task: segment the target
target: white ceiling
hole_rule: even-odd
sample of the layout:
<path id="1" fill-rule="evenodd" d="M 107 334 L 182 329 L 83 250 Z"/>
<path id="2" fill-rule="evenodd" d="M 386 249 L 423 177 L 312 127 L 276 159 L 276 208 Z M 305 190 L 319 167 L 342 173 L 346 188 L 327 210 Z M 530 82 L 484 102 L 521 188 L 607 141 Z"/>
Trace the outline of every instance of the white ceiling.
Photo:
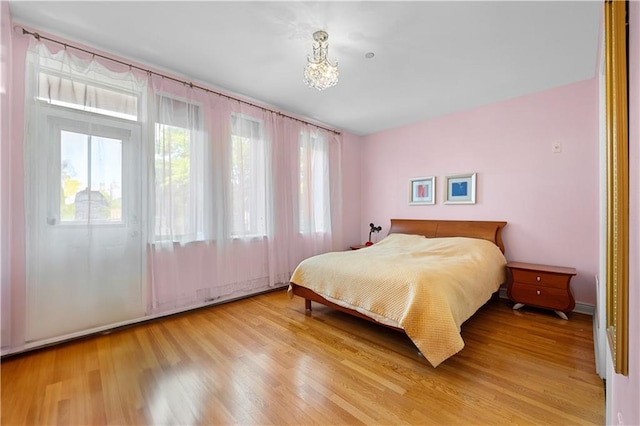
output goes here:
<path id="1" fill-rule="evenodd" d="M 189 80 L 252 98 L 279 109 L 361 135 L 369 134 L 422 120 L 591 78 L 596 71 L 602 5 L 601 1 L 563 2 L 548 1 L 396 2 L 361 1 L 357 2 L 194 2 L 178 1 L 106 2 L 10 1 L 10 12 L 16 22 L 174 73 Z M 311 53 L 312 32 L 324 28 L 329 34 L 329 58 L 339 60 L 340 78 L 338 85 L 321 92 L 306 87 L 301 79 L 307 55 Z M 366 52 L 375 52 L 374 59 L 365 59 Z"/>

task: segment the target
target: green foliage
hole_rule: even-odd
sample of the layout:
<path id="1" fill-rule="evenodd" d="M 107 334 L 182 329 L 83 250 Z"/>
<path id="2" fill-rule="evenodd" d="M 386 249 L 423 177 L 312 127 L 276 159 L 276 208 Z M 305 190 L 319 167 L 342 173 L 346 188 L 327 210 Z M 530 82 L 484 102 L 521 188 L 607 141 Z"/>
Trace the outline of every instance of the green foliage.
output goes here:
<path id="1" fill-rule="evenodd" d="M 161 177 L 163 185 L 171 185 L 175 188 L 183 187 L 189 185 L 190 177 L 190 133 L 188 129 L 181 128 L 167 125 L 157 125 L 156 129 L 157 133 L 156 138 L 156 166 L 157 176 Z"/>

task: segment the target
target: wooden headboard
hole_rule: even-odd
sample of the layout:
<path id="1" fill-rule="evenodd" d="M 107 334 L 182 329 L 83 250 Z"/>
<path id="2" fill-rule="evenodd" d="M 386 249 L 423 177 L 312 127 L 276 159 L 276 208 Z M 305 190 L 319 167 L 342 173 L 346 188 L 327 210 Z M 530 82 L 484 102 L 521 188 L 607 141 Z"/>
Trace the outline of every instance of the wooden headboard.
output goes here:
<path id="1" fill-rule="evenodd" d="M 430 238 L 445 237 L 466 237 L 484 239 L 492 242 L 498 246 L 503 253 L 506 251 L 502 240 L 501 233 L 507 222 L 493 221 L 465 221 L 443 220 L 425 220 L 403 219 L 391 219 L 391 226 L 388 234 L 398 233 L 422 235 Z"/>

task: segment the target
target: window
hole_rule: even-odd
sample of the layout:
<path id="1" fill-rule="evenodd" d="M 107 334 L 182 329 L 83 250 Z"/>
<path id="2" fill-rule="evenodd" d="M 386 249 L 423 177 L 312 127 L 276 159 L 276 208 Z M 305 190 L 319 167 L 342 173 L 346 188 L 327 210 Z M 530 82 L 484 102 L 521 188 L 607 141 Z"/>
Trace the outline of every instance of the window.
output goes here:
<path id="1" fill-rule="evenodd" d="M 330 231 L 330 192 L 329 169 L 329 149 L 327 140 L 319 134 L 301 131 L 299 141 L 299 191 L 298 195 L 299 205 L 299 232 L 307 234 L 312 233 L 325 233 Z"/>
<path id="2" fill-rule="evenodd" d="M 155 231 L 156 241 L 177 241 L 184 242 L 204 239 L 204 169 L 205 160 L 201 113 L 198 105 L 159 94 L 156 98 L 157 114 L 155 129 Z"/>
<path id="3" fill-rule="evenodd" d="M 122 211 L 122 190 L 123 184 L 122 165 L 123 141 L 119 139 L 65 130 L 60 130 L 59 134 L 60 152 L 60 183 L 61 193 L 59 217 L 62 223 L 121 223 L 123 218 Z"/>
<path id="4" fill-rule="evenodd" d="M 115 119 L 66 108 L 46 108 L 38 112 L 37 144 L 38 162 L 36 174 L 42 179 L 42 183 L 47 189 L 43 194 L 46 200 L 46 222 L 50 225 L 94 226 L 125 224 L 130 216 L 130 201 L 139 179 L 132 174 L 132 168 L 138 157 L 133 147 L 139 146 L 139 128 L 134 124 Z M 32 151 L 29 156 L 36 154 Z"/>
<path id="5" fill-rule="evenodd" d="M 35 71 L 37 79 L 33 94 L 39 105 L 46 103 L 55 107 L 41 110 L 42 122 L 47 122 L 51 126 L 43 133 L 51 142 L 51 156 L 59 158 L 59 163 L 50 169 L 49 182 L 49 196 L 55 198 L 50 201 L 47 222 L 51 224 L 83 224 L 87 225 L 123 223 L 125 219 L 126 198 L 130 177 L 126 176 L 126 161 L 132 161 L 132 155 L 127 146 L 134 128 L 120 120 L 138 121 L 138 109 L 142 92 L 138 83 L 128 78 L 120 79 L 111 77 L 106 73 L 77 71 L 78 63 L 69 56 L 60 57 L 47 55 L 38 57 Z"/>
<path id="6" fill-rule="evenodd" d="M 267 191 L 267 145 L 262 122 L 239 114 L 234 114 L 231 119 L 231 206 L 232 210 L 231 231 L 233 237 L 239 237 L 262 236 L 266 235 Z"/>

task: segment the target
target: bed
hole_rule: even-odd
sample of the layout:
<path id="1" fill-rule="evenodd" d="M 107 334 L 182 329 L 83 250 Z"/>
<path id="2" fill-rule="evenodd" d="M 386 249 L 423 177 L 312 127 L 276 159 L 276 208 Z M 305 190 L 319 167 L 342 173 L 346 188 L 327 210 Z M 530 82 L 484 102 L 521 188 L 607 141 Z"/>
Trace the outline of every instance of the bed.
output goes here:
<path id="1" fill-rule="evenodd" d="M 388 235 L 381 242 L 360 250 L 326 253 L 303 260 L 292 274 L 288 291 L 290 297 L 298 296 L 305 299 L 305 308 L 310 311 L 312 301 L 406 333 L 424 357 L 435 367 L 465 347 L 460 332 L 461 324 L 487 302 L 505 280 L 506 274 L 505 250 L 501 234 L 506 222 L 488 221 L 457 221 L 392 219 Z"/>

